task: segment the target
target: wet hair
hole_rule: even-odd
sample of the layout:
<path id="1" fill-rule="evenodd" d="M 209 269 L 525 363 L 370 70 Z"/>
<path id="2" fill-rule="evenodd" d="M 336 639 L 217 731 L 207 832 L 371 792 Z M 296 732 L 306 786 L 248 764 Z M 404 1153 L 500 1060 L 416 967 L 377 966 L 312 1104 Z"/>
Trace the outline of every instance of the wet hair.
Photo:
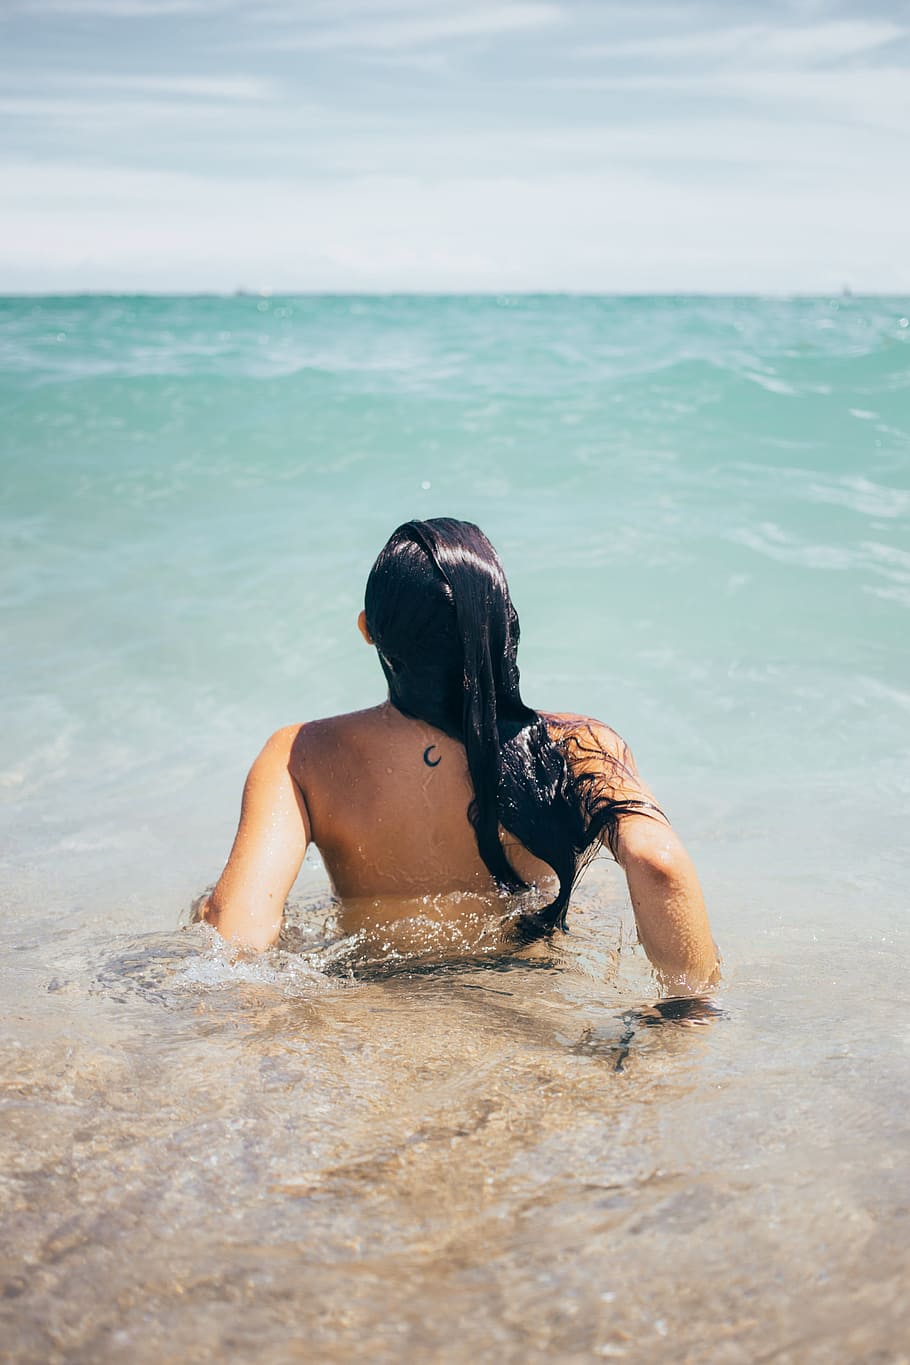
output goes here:
<path id="1" fill-rule="evenodd" d="M 519 623 L 500 560 L 489 540 L 475 524 L 448 518 L 407 521 L 391 535 L 370 572 L 365 595 L 366 624 L 379 655 L 393 705 L 404 714 L 424 720 L 464 744 L 474 795 L 468 810 L 482 860 L 501 889 L 514 892 L 528 889 L 509 861 L 500 839 L 500 825 L 554 872 L 560 888 L 551 904 L 520 917 L 518 936 L 529 938 L 564 927 L 569 901 L 577 876 L 604 839 L 613 850 L 619 816 L 643 803 L 619 799 L 609 777 L 610 762 L 590 728 L 551 726 L 521 698 L 517 660 Z"/>

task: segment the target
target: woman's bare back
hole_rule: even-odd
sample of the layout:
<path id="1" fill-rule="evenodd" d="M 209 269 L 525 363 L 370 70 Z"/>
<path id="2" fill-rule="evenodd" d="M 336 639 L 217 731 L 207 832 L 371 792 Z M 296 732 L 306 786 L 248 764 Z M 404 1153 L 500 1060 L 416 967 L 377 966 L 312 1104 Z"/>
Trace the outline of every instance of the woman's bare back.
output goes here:
<path id="1" fill-rule="evenodd" d="M 387 702 L 373 708 L 300 726 L 291 748 L 290 770 L 302 793 L 309 819 L 311 838 L 320 851 L 341 903 L 393 897 L 415 898 L 458 892 L 488 897 L 496 891 L 494 881 L 480 856 L 468 812 L 473 795 L 464 746 L 422 720 L 406 717 Z M 524 880 L 537 883 L 551 879 L 552 871 L 503 830 L 503 842 L 512 865 Z"/>

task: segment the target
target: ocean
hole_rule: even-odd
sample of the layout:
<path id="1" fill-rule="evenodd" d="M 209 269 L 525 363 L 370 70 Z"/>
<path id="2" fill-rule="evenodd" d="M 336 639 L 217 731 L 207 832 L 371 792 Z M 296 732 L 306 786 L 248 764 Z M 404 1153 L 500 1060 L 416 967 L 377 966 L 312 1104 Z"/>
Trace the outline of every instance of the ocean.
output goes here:
<path id="1" fill-rule="evenodd" d="M 228 296 L 0 299 L 2 709 L 0 891 L 3 1122 L 0 1126 L 0 1322 L 15 1361 L 303 1360 L 576 1361 L 846 1362 L 907 1360 L 909 1057 L 906 1015 L 910 849 L 910 298 L 347 297 Z M 310 854 L 291 898 L 291 936 L 261 960 L 233 962 L 205 928 L 185 926 L 191 901 L 216 879 L 232 841 L 244 774 L 267 735 L 280 726 L 381 701 L 382 674 L 355 629 L 367 571 L 386 537 L 404 519 L 438 514 L 476 520 L 501 552 L 522 624 L 522 692 L 534 707 L 591 713 L 619 729 L 697 863 L 725 968 L 707 1022 L 654 1018 L 655 991 L 615 866 L 598 861 L 580 887 L 568 934 L 541 960 L 387 960 L 352 966 L 333 927 L 325 871 Z"/>

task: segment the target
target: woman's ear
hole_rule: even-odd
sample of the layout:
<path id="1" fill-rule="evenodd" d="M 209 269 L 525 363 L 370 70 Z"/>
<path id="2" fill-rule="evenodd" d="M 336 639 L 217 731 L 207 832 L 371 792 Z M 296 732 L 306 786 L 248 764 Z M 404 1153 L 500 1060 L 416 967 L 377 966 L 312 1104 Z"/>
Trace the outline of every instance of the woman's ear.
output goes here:
<path id="1" fill-rule="evenodd" d="M 364 640 L 368 645 L 372 646 L 374 642 L 367 628 L 365 611 L 361 610 L 357 618 L 357 626 Z"/>

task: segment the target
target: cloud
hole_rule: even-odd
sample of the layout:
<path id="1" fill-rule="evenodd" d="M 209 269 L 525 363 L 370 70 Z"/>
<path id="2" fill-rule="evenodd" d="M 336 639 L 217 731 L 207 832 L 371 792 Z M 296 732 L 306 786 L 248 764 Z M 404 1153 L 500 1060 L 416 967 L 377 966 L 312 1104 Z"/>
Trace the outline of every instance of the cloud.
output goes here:
<path id="1" fill-rule="evenodd" d="M 463 173 L 429 178 L 374 176 L 296 184 L 283 177 L 256 180 L 9 164 L 0 167 L 0 194 L 5 231 L 0 253 L 0 289 L 100 288 L 230 290 L 240 285 L 287 290 L 482 290 L 829 292 L 849 281 L 855 289 L 898 291 L 910 287 L 903 228 L 910 210 L 910 190 L 868 185 L 862 194 L 845 196 L 839 182 L 777 186 L 756 182 L 732 196 L 723 180 L 711 185 L 661 181 L 624 166 L 599 175 L 547 172 L 490 180 Z"/>
<path id="2" fill-rule="evenodd" d="M 0 288 L 232 289 L 239 284 L 304 289 L 562 288 L 778 291 L 910 287 L 905 240 L 910 194 L 901 172 L 910 124 L 910 79 L 899 11 L 848 9 L 849 0 L 724 7 L 712 0 L 664 12 L 593 0 L 277 0 L 26 0 L 0 0 L 3 15 L 17 14 L 15 67 L 2 82 L 6 164 L 1 166 Z M 46 21 L 48 13 L 99 17 L 82 28 Z"/>
<path id="3" fill-rule="evenodd" d="M 461 128 L 414 127 L 403 121 L 365 129 L 355 137 L 336 135 L 329 120 L 322 131 L 322 171 L 350 177 L 372 172 L 433 178 L 443 166 L 448 174 L 484 177 L 584 174 L 599 177 L 626 166 L 663 184 L 681 180 L 722 183 L 731 191 L 742 179 L 780 187 L 797 177 L 807 184 L 830 180 L 851 184 L 852 192 L 888 179 L 890 169 L 905 151 L 901 134 L 840 125 L 835 130 L 822 119 L 768 121 L 757 115 L 719 119 L 704 115 L 687 121 L 653 115 L 630 124 L 595 123 L 527 125 L 517 121 L 510 126 L 485 129 L 482 139 Z"/>
<path id="4" fill-rule="evenodd" d="M 750 68 L 770 65 L 787 67 L 828 62 L 860 55 L 904 37 L 910 30 L 887 20 L 862 19 L 834 21 L 800 26 L 756 24 L 627 40 L 621 39 L 613 43 L 597 43 L 575 50 L 574 56 L 594 60 L 621 60 L 638 59 L 647 64 L 683 61 L 690 65 L 732 61 Z"/>
<path id="5" fill-rule="evenodd" d="M 548 3 L 525 3 L 517 1 L 513 3 L 490 4 L 485 7 L 465 9 L 452 6 L 430 12 L 430 6 L 407 14 L 388 14 L 372 21 L 325 25 L 294 34 L 283 34 L 268 42 L 280 47 L 312 50 L 361 49 L 397 50 L 431 45 L 448 41 L 495 37 L 503 34 L 544 28 L 560 23 L 564 13 L 558 6 Z"/>
<path id="6" fill-rule="evenodd" d="M 186 96 L 194 98 L 260 102 L 270 100 L 275 92 L 274 81 L 257 77 L 228 75 L 216 77 L 188 75 L 180 76 L 147 76 L 139 75 L 119 76 L 103 74 L 80 76 L 78 84 L 86 88 L 145 92 L 151 94 Z M 73 79 L 67 76 L 66 83 L 72 87 Z"/>
<path id="7" fill-rule="evenodd" d="M 12 7 L 31 14 L 51 14 L 114 19 L 150 19 L 195 13 L 206 14 L 232 7 L 234 0 L 17 0 L 13 0 Z"/>
<path id="8" fill-rule="evenodd" d="M 105 132 L 104 148 L 108 150 L 115 145 L 112 132 L 122 133 L 126 124 L 137 124 L 141 130 L 182 121 L 187 132 L 207 122 L 215 133 L 228 115 L 238 112 L 235 104 L 210 101 L 205 103 L 177 99 L 163 100 L 139 99 L 127 96 L 120 100 L 58 97 L 52 96 L 13 95 L 0 97 L 0 113 L 21 120 L 45 121 L 54 129 L 72 132 L 80 128 L 98 130 Z"/>
<path id="9" fill-rule="evenodd" d="M 685 97 L 701 102 L 712 100 L 763 108 L 771 123 L 797 114 L 820 120 L 840 119 L 860 125 L 879 126 L 906 134 L 910 125 L 910 74 L 906 68 L 893 66 L 834 69 L 720 69 L 708 72 L 673 73 L 657 72 L 627 74 L 607 72 L 594 77 L 559 76 L 545 79 L 541 84 L 554 90 L 654 94 Z"/>
<path id="10" fill-rule="evenodd" d="M 74 91 L 122 93 L 127 96 L 137 93 L 205 100 L 210 99 L 243 102 L 267 102 L 277 93 L 275 83 L 269 79 L 239 75 L 224 76 L 115 74 L 104 72 L 63 72 L 55 73 L 52 79 L 45 73 L 5 73 L 4 82 L 7 87 L 25 87 L 30 95 L 22 97 L 22 107 L 27 109 L 29 100 L 40 102 L 50 86 L 55 93 L 61 90 Z M 73 100 L 73 107 L 79 108 L 78 100 Z"/>

